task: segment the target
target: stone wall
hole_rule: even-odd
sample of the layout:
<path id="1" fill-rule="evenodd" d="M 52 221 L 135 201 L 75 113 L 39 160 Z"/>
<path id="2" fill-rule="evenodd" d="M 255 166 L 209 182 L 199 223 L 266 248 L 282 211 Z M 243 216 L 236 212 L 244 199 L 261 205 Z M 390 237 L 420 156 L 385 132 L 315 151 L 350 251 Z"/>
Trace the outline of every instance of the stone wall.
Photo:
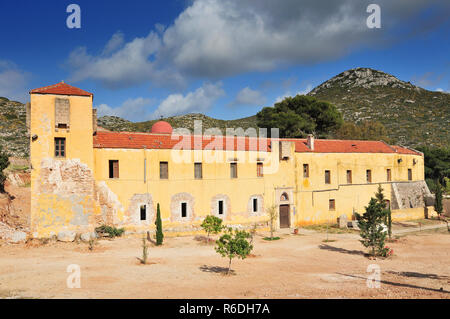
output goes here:
<path id="1" fill-rule="evenodd" d="M 393 210 L 402 209 L 406 209 L 424 207 L 426 206 L 424 197 L 425 197 L 431 194 L 425 181 L 418 181 L 414 182 L 392 183 L 391 186 L 392 188 L 391 207 Z"/>

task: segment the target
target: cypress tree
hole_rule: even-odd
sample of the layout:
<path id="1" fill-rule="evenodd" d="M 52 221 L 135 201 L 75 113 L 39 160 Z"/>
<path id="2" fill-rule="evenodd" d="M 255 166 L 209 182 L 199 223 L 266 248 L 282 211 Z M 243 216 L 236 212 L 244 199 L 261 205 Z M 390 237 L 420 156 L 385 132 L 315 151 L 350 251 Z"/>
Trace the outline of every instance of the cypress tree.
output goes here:
<path id="1" fill-rule="evenodd" d="M 162 228 L 162 224 L 160 210 L 160 206 L 158 202 L 157 207 L 157 214 L 155 223 L 156 227 L 156 245 L 162 245 L 164 236 L 163 233 Z"/>
<path id="2" fill-rule="evenodd" d="M 442 191 L 442 187 L 439 181 L 436 181 L 436 185 L 435 200 L 435 206 L 434 204 L 435 209 L 439 216 L 440 215 L 441 215 L 443 211 L 443 206 L 442 202 L 443 198 Z"/>

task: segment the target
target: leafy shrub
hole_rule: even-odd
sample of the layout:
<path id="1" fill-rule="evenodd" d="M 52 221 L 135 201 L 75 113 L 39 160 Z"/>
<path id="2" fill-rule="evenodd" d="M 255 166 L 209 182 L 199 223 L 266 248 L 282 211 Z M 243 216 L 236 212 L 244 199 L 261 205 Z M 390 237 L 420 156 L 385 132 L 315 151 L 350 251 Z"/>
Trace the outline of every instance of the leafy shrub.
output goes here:
<path id="1" fill-rule="evenodd" d="M 218 234 L 222 229 L 222 219 L 212 215 L 208 215 L 203 221 L 201 225 L 201 227 L 207 232 L 208 240 L 210 234 Z"/>
<path id="2" fill-rule="evenodd" d="M 111 238 L 118 237 L 122 236 L 125 231 L 125 229 L 123 228 L 117 228 L 113 226 L 102 225 L 102 226 L 96 228 L 95 231 L 99 233 L 108 233 Z"/>

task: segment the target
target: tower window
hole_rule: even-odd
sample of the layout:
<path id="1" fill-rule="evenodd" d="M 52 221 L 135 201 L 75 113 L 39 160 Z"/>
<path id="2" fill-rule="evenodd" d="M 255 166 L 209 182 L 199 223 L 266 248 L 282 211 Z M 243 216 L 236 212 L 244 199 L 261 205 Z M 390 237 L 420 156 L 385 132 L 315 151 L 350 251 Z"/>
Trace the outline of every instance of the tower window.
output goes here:
<path id="1" fill-rule="evenodd" d="M 387 175 L 387 181 L 391 181 L 392 177 L 391 176 L 391 169 L 387 169 L 386 171 Z"/>
<path id="2" fill-rule="evenodd" d="M 55 157 L 65 157 L 66 155 L 66 139 L 64 138 L 55 138 Z"/>
<path id="3" fill-rule="evenodd" d="M 408 169 L 408 180 L 411 181 L 412 179 L 412 169 Z"/>

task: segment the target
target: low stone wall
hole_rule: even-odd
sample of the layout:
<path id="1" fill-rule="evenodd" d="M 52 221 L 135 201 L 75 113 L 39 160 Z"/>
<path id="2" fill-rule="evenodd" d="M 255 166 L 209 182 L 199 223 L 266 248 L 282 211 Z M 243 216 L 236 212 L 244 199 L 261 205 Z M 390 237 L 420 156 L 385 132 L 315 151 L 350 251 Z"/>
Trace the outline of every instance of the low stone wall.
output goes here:
<path id="1" fill-rule="evenodd" d="M 391 211 L 392 220 L 395 221 L 402 221 L 425 218 L 425 208 L 423 207 L 419 207 L 417 208 L 399 209 L 395 209 Z"/>
<path id="2" fill-rule="evenodd" d="M 443 201 L 443 210 L 445 215 L 449 217 L 450 217 L 450 198 L 444 198 Z"/>

